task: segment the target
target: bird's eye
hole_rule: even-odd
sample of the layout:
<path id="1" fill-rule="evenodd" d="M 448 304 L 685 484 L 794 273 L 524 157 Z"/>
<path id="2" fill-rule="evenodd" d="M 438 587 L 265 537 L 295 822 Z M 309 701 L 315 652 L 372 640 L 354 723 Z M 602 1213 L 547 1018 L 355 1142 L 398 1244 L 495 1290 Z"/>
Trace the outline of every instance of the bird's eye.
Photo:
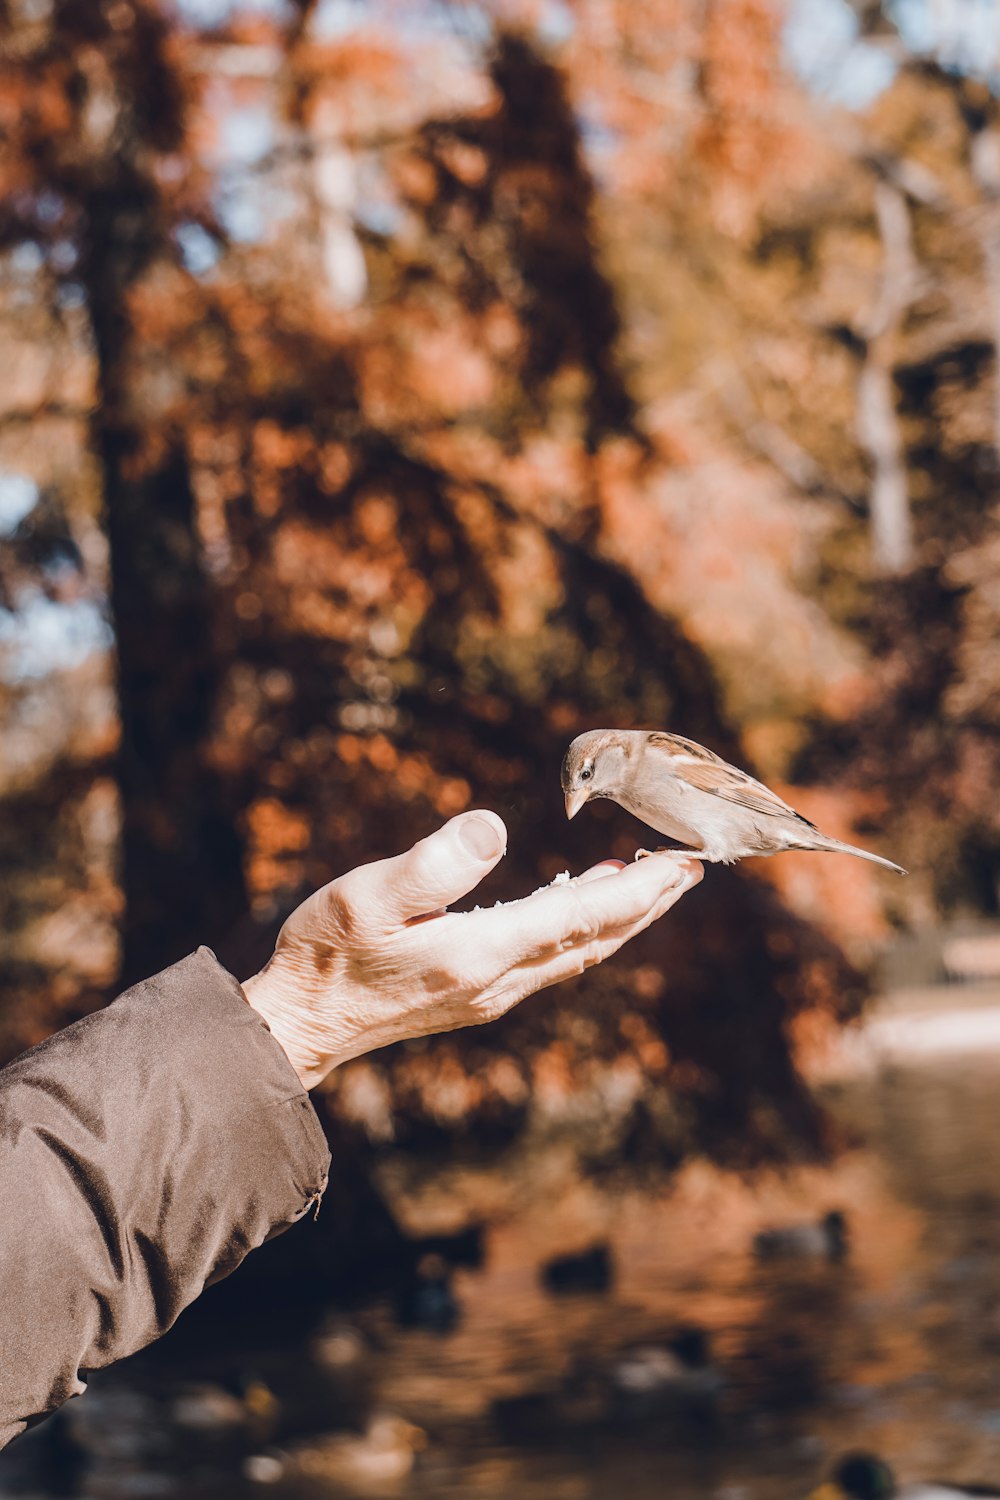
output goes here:
<path id="1" fill-rule="evenodd" d="M 589 781 L 593 776 L 593 766 L 586 766 L 582 768 L 580 775 L 582 781 Z"/>

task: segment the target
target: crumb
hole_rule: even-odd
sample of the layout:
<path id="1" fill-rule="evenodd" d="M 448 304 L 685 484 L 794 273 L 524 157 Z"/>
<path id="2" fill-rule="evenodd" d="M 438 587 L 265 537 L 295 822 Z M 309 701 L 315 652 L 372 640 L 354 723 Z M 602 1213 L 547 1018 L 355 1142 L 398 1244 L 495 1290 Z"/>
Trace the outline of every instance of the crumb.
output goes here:
<path id="1" fill-rule="evenodd" d="M 573 878 L 570 872 L 566 870 L 557 874 L 550 883 L 536 889 L 530 894 L 537 895 L 543 891 L 570 883 Z M 506 907 L 512 903 L 501 901 L 496 901 L 492 908 L 484 908 L 477 904 L 471 909 L 473 913 L 478 913 L 484 910 L 490 909 L 494 910 Z"/>

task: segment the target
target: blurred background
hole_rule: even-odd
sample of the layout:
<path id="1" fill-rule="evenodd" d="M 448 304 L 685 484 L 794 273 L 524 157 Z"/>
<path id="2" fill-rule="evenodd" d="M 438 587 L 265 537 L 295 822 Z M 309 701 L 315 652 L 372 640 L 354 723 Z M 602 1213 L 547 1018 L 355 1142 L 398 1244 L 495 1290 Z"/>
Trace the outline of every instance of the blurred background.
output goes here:
<path id="1" fill-rule="evenodd" d="M 880 1452 L 902 1476 L 1000 1482 L 1000 1156 L 995 1102 L 1000 1088 L 1000 538 L 997 485 L 1000 444 L 1000 3 L 989 0 L 0 0 L 0 930 L 3 1061 L 205 942 L 243 979 L 264 961 L 280 921 L 304 893 L 356 863 L 398 851 L 458 810 L 487 805 L 507 820 L 511 851 L 481 899 L 507 899 L 609 853 L 627 859 L 649 835 L 607 802 L 566 825 L 557 768 L 570 737 L 595 725 L 671 727 L 755 771 L 829 832 L 874 847 L 912 869 L 906 882 L 848 858 L 796 854 L 709 874 L 675 914 L 617 958 L 489 1027 L 382 1051 L 337 1071 L 317 1101 L 334 1149 L 333 1181 L 320 1218 L 267 1247 L 181 1318 L 175 1331 L 0 1458 L 0 1494 L 121 1496 L 378 1495 L 588 1500 L 621 1495 L 778 1500 L 807 1494 L 847 1447 Z"/>

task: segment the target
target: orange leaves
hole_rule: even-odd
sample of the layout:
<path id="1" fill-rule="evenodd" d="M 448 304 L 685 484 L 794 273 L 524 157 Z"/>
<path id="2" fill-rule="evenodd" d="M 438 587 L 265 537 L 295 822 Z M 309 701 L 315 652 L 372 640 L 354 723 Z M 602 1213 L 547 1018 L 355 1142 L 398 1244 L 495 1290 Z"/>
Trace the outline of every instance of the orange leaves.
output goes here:
<path id="1" fill-rule="evenodd" d="M 255 424 L 253 431 L 253 460 L 262 467 L 283 470 L 292 468 L 302 463 L 314 451 L 315 441 L 311 433 L 306 429 L 288 430 L 272 420 L 264 420 Z"/>
<path id="2" fill-rule="evenodd" d="M 401 197 L 416 207 L 427 208 L 435 202 L 438 190 L 438 178 L 433 164 L 424 157 L 414 152 L 399 152 L 393 162 L 393 176 Z"/>
<path id="3" fill-rule="evenodd" d="M 545 524 L 569 529 L 592 497 L 592 470 L 582 446 L 549 433 L 528 436 L 517 452 L 506 461 L 505 470 L 511 493 L 517 497 L 518 508 Z"/>
<path id="4" fill-rule="evenodd" d="M 334 495 L 344 488 L 350 477 L 352 470 L 352 462 L 349 448 L 343 443 L 332 442 L 324 444 L 318 451 L 317 458 L 318 469 L 317 480 L 319 487 L 325 494 Z"/>
<path id="5" fill-rule="evenodd" d="M 290 853 L 299 853 L 308 846 L 310 836 L 308 819 L 304 815 L 290 811 L 286 806 L 273 798 L 263 798 L 251 805 L 246 816 L 256 851 L 272 856 Z"/>
<path id="6" fill-rule="evenodd" d="M 619 1029 L 622 1035 L 631 1046 L 643 1069 L 648 1075 L 662 1074 L 668 1070 L 670 1062 L 670 1054 L 660 1035 L 645 1017 L 635 1012 L 627 1012 L 619 1019 Z"/>
<path id="7" fill-rule="evenodd" d="M 806 167 L 809 143 L 801 112 L 796 106 L 796 89 L 781 66 L 782 10 L 771 0 L 716 0 L 708 9 L 703 35 L 702 80 L 705 115 L 695 146 L 706 170 L 717 222 L 727 232 L 741 238 L 755 221 L 762 191 L 777 181 L 786 194 L 795 171 Z"/>
<path id="8" fill-rule="evenodd" d="M 329 90 L 333 101 L 361 127 L 368 111 L 375 109 L 381 112 L 399 100 L 406 85 L 406 53 L 391 34 L 381 33 L 376 25 L 366 30 L 331 41 L 309 40 L 298 49 L 296 60 L 301 76 L 312 84 L 317 93 L 322 89 Z"/>
<path id="9" fill-rule="evenodd" d="M 492 357 L 479 343 L 477 322 L 456 308 L 450 310 L 446 321 L 422 309 L 410 308 L 402 319 L 393 319 L 363 352 L 359 371 L 363 402 L 378 419 L 391 425 L 435 418 L 439 420 L 487 407 L 496 395 L 497 372 Z"/>
<path id="10" fill-rule="evenodd" d="M 430 602 L 428 582 L 412 569 L 393 532 L 390 503 L 383 498 L 368 496 L 359 503 L 359 529 L 353 530 L 342 517 L 323 525 L 314 525 L 301 520 L 286 520 L 278 527 L 273 543 L 272 559 L 275 581 L 285 589 L 289 621 L 310 633 L 346 641 L 357 635 L 359 617 L 368 612 L 386 612 L 390 602 L 405 616 L 420 615 Z"/>
<path id="11" fill-rule="evenodd" d="M 443 144 L 440 150 L 440 159 L 449 172 L 467 187 L 476 188 L 482 185 L 487 175 L 490 165 L 488 155 L 480 148 L 457 139 Z"/>
<path id="12" fill-rule="evenodd" d="M 423 330 L 411 350 L 410 382 L 414 394 L 424 403 L 446 414 L 454 414 L 470 408 L 484 407 L 491 401 L 495 386 L 495 372 L 491 361 L 467 336 L 472 331 L 458 326 Z"/>
<path id="13" fill-rule="evenodd" d="M 389 494 L 369 493 L 361 496 L 354 509 L 354 522 L 358 532 L 366 544 L 375 549 L 384 549 L 395 540 L 399 517 L 397 501 Z"/>
<path id="14" fill-rule="evenodd" d="M 64 58 L 60 62 L 50 61 L 43 71 L 19 72 L 12 68 L 5 70 L 0 97 L 0 122 L 8 139 L 16 139 L 19 128 L 55 146 L 73 130 L 74 116 L 67 87 L 70 70 Z"/>
<path id="15" fill-rule="evenodd" d="M 313 435 L 306 428 L 288 429 L 272 420 L 265 419 L 254 425 L 251 443 L 254 503 L 261 515 L 269 518 L 278 515 L 284 501 L 286 480 L 294 480 L 297 472 L 311 473 L 317 465 L 316 443 Z"/>
<path id="16" fill-rule="evenodd" d="M 770 0 L 716 0 L 706 8 L 702 44 L 705 95 L 710 107 L 722 117 L 751 119 L 762 114 L 770 93 L 779 82 L 781 42 L 780 33 L 784 18 L 781 8 Z"/>
<path id="17" fill-rule="evenodd" d="M 252 895 L 259 896 L 296 886 L 302 879 L 303 865 L 300 857 L 310 844 L 310 820 L 303 813 L 294 811 L 274 797 L 264 797 L 251 804 L 246 814 L 248 836 L 246 860 L 247 884 Z"/>
<path id="18" fill-rule="evenodd" d="M 376 734 L 369 737 L 340 734 L 336 741 L 336 751 L 346 765 L 353 767 L 369 766 L 388 778 L 392 796 L 408 802 L 418 798 L 426 799 L 442 817 L 449 817 L 468 808 L 471 795 L 470 785 L 464 778 L 442 775 L 434 769 L 430 760 L 426 755 L 401 751 L 384 735 Z"/>
<path id="19" fill-rule="evenodd" d="M 245 840 L 247 881 L 260 911 L 281 891 L 402 846 L 474 800 L 496 807 L 511 824 L 511 854 L 496 877 L 505 898 L 610 850 L 634 851 L 636 830 L 604 804 L 567 830 L 557 780 L 565 741 L 585 722 L 666 722 L 706 740 L 755 723 L 762 752 L 786 762 L 801 748 L 800 728 L 858 668 L 838 631 L 806 593 L 821 525 L 731 427 L 714 371 L 737 348 L 773 387 L 805 388 L 823 413 L 846 383 L 840 367 L 822 379 L 813 348 L 788 330 L 788 275 L 767 281 L 751 255 L 716 232 L 720 223 L 742 235 L 796 151 L 792 91 L 778 74 L 778 17 L 760 0 L 577 0 L 556 63 L 532 41 L 533 0 L 526 0 L 526 31 L 501 37 L 490 72 L 447 38 L 373 23 L 346 40 L 321 41 L 306 28 L 291 45 L 269 15 L 206 35 L 179 27 L 163 55 L 190 107 L 189 136 L 168 154 L 127 134 L 107 136 L 103 166 L 111 182 L 123 163 L 140 183 L 139 269 L 113 310 L 113 388 L 125 393 L 132 457 L 116 475 L 141 486 L 168 440 L 184 442 L 199 514 L 188 555 L 210 601 L 197 649 L 205 732 L 176 756 L 208 779 Z M 634 960 L 548 1000 L 486 1035 L 371 1064 L 372 1075 L 395 1068 L 394 1094 L 437 1120 L 524 1101 L 535 1056 L 540 1098 L 564 1098 L 595 1073 L 601 1048 L 634 1074 L 718 1089 L 726 1070 L 781 1075 L 785 1013 L 835 986 L 808 960 L 816 941 L 759 883 L 715 872 L 663 954 L 653 933 Z M 727 965 L 754 991 L 764 1012 L 759 1054 L 700 1034 L 696 1001 L 713 992 L 712 1028 L 723 1006 Z M 0 85 L 0 116 L 32 111 L 54 140 L 73 126 L 70 90 L 53 72 L 36 89 Z M 352 307 L 331 308 L 328 247 L 334 229 L 362 260 L 367 290 Z M 187 217 L 210 224 L 215 214 L 224 228 L 182 272 L 172 267 Z M 838 904 L 860 928 L 870 918 L 837 889 L 795 887 L 795 901 Z M 703 1045 L 697 1063 L 683 1060 L 672 1027 Z M 745 329 L 754 320 L 775 334 L 757 356 Z M 835 880 L 816 855 L 808 879 Z M 165 500 L 147 488 L 151 524 Z M 969 785 L 986 777 L 970 758 Z"/>

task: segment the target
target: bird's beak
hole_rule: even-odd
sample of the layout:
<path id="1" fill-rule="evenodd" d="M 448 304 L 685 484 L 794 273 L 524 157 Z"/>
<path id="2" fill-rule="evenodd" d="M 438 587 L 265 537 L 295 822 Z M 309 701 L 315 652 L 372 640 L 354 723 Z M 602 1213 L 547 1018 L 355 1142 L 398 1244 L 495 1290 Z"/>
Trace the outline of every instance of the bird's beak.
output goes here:
<path id="1" fill-rule="evenodd" d="M 565 792 L 565 798 L 566 814 L 568 819 L 572 820 L 586 802 L 589 795 L 586 788 L 579 788 Z"/>

